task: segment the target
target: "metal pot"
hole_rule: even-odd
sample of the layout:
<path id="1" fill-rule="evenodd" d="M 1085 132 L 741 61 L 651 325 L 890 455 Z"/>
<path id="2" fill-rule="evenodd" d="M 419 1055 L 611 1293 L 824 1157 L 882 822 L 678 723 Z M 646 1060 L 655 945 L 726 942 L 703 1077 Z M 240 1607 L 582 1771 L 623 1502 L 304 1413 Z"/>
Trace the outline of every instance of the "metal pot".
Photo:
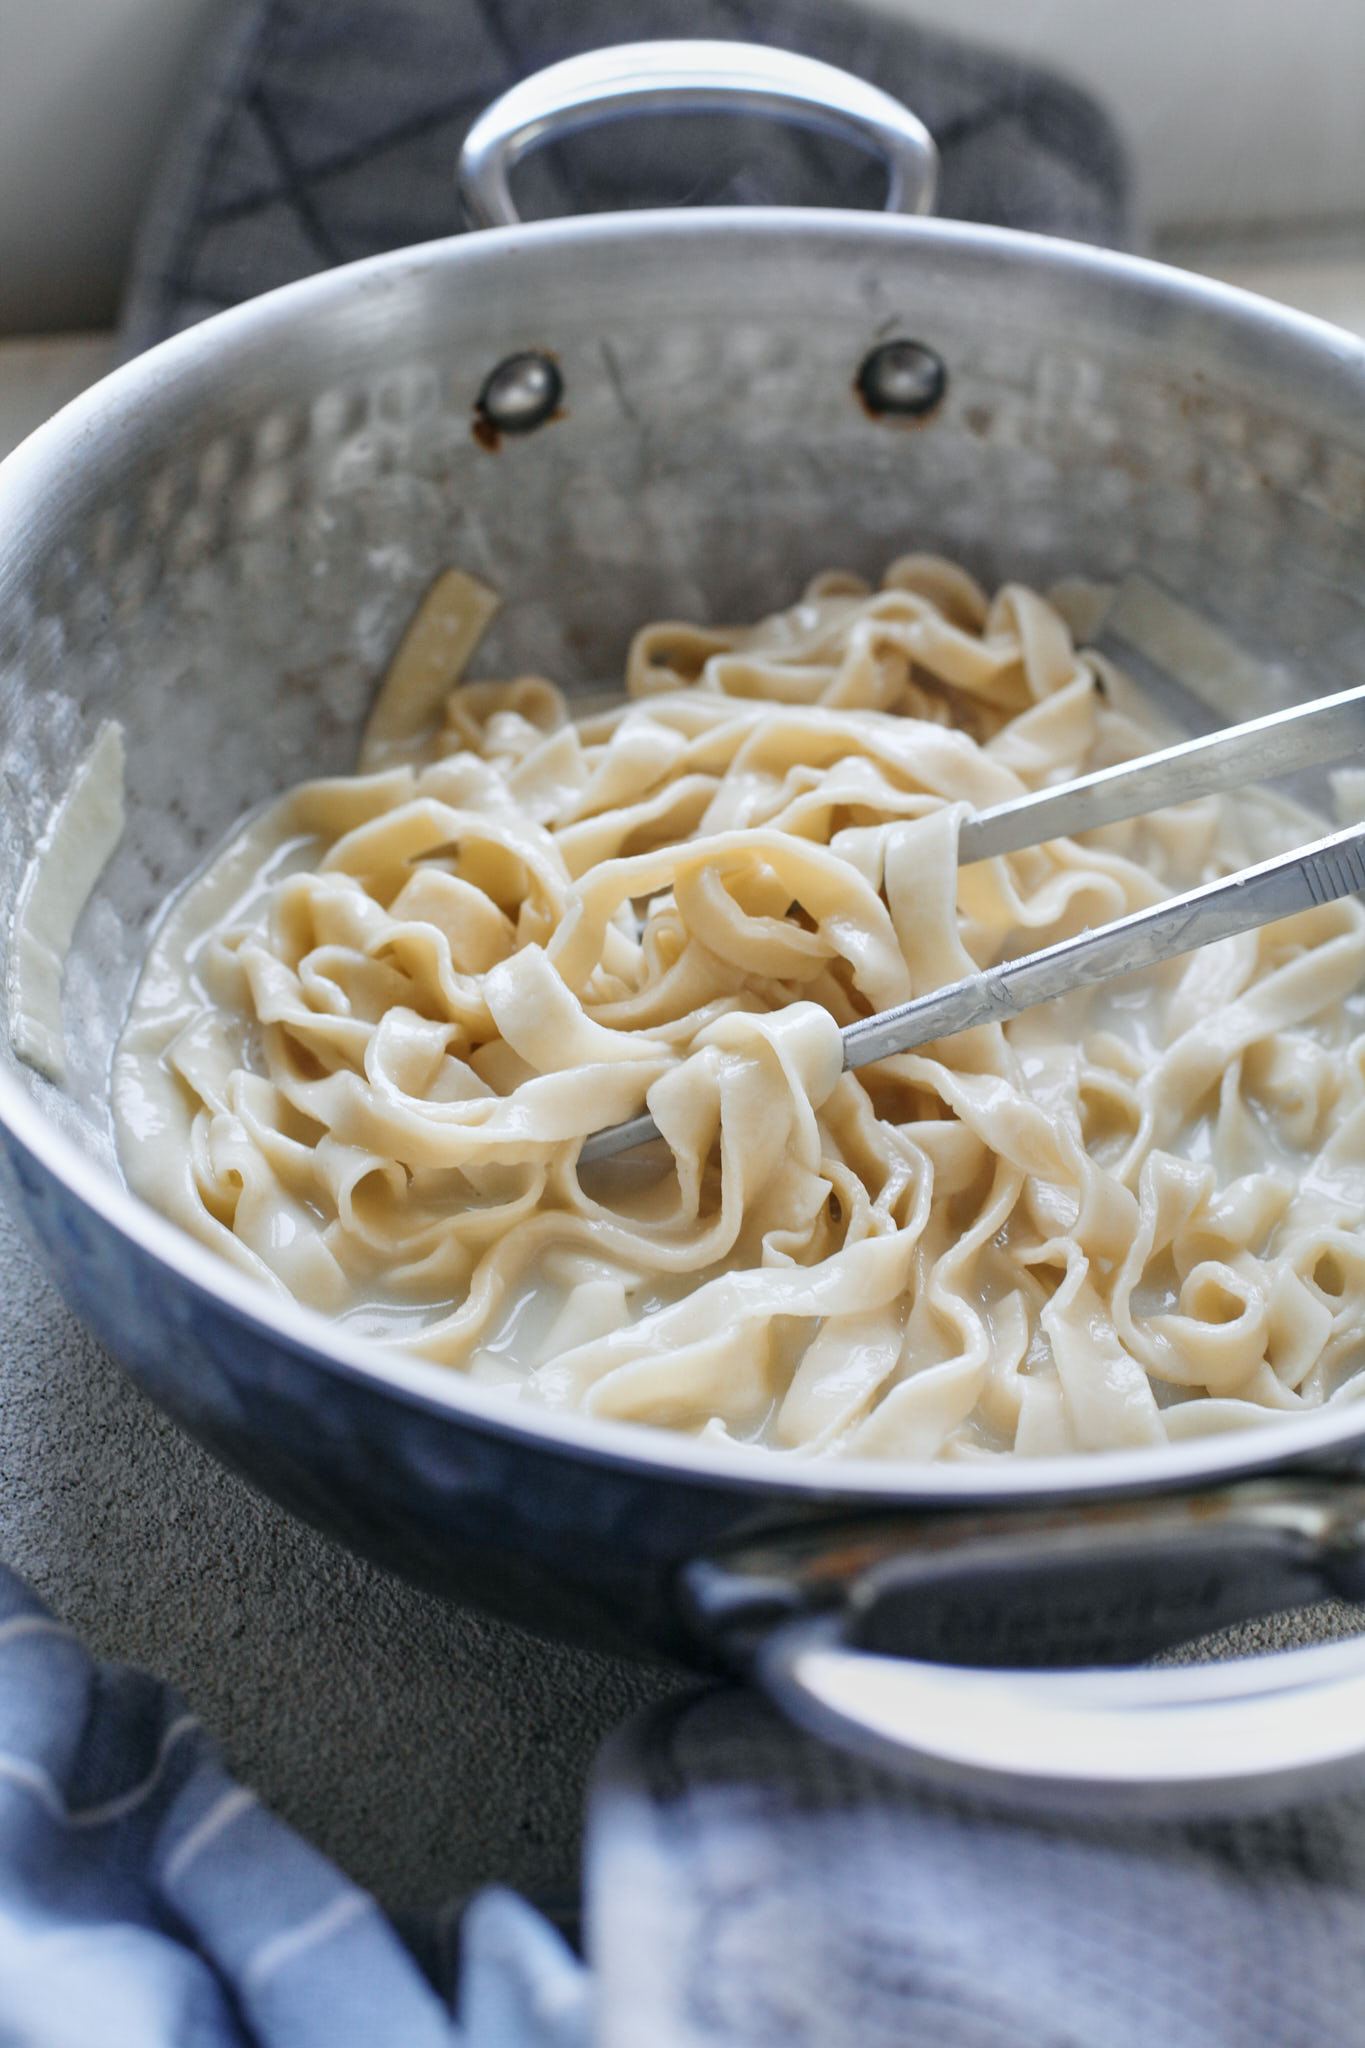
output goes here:
<path id="1" fill-rule="evenodd" d="M 1365 1408 L 1141 1454 L 956 1467 L 784 1461 L 624 1426 L 511 1409 L 455 1374 L 393 1357 L 261 1292 L 127 1195 L 113 1163 L 107 1063 L 157 909 L 247 806 L 307 774 L 345 770 L 374 679 L 429 578 L 454 561 L 497 583 L 509 600 L 481 660 L 600 688 L 644 617 L 756 615 L 832 560 L 869 573 L 906 546 L 941 549 L 991 580 L 1146 570 L 1272 665 L 1288 700 L 1338 687 L 1365 663 L 1365 348 L 1333 328 L 1144 261 L 1013 233 L 891 215 L 740 209 L 589 217 L 465 236 L 332 271 L 239 307 L 151 351 L 70 406 L 0 468 L 0 886 L 10 906 L 47 820 L 102 719 L 116 715 L 128 735 L 128 828 L 78 927 L 64 982 L 69 1081 L 58 1091 L 6 1051 L 0 1069 L 0 1181 L 74 1307 L 151 1396 L 236 1469 L 334 1536 L 421 1583 L 557 1633 L 751 1670 L 796 1717 L 883 1757 L 1022 1799 L 1152 1809 L 1272 1798 L 1352 1762 L 1365 1741 L 1365 1645 L 1182 1670 L 1102 1671 L 1239 1616 L 1365 1588 Z M 519 87 L 472 132 L 464 179 L 476 212 L 508 215 L 505 168 L 528 140 L 630 104 L 755 102 L 856 129 L 895 162 L 903 207 L 928 203 L 933 146 L 895 103 L 810 61 L 730 44 L 600 52 Z M 1065 1659 L 1087 1671 L 1000 1669 Z"/>

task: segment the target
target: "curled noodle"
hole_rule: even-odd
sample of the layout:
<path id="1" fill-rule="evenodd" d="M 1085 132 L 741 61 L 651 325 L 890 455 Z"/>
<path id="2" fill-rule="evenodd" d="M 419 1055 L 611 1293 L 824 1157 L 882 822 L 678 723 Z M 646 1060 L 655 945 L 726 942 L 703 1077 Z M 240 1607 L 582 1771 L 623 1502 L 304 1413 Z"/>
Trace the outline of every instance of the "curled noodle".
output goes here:
<path id="1" fill-rule="evenodd" d="M 438 730 L 386 748 L 377 772 L 304 785 L 251 823 L 171 910 L 153 947 L 115 1063 L 119 1152 L 132 1188 L 267 1286 L 524 1399 L 778 1450 L 933 1460 L 1152 1446 L 1354 1398 L 1365 1321 L 1365 910 L 1353 899 L 1310 911 L 1102 991 L 844 1074 L 838 1026 L 1241 865 L 1300 833 L 1270 797 L 1215 800 L 958 869 L 962 815 L 1147 748 L 1151 737 L 1111 700 L 1103 658 L 1077 651 L 1060 610 L 1018 585 L 990 600 L 952 564 L 911 555 L 874 591 L 844 574 L 820 577 L 792 609 L 744 629 L 646 626 L 630 649 L 626 702 L 573 721 L 557 689 L 537 677 L 456 686 Z M 579 1170 L 582 1136 L 649 1106 L 668 1149 Z"/>

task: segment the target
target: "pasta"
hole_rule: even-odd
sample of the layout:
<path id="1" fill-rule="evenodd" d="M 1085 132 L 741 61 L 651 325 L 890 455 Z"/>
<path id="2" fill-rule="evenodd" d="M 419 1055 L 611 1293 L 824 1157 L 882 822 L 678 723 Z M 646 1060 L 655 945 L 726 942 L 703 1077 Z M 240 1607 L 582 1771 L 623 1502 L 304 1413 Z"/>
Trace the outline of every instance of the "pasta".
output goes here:
<path id="1" fill-rule="evenodd" d="M 358 776 L 307 783 L 252 820 L 171 908 L 153 945 L 114 1063 L 119 1152 L 131 1187 L 255 1278 L 359 1330 L 532 1401 L 803 1455 L 965 1460 L 1159 1445 L 1357 1398 L 1365 1308 L 1365 909 L 1348 898 L 1128 980 L 852 1073 L 841 1072 L 839 1025 L 1136 908 L 1304 837 L 1303 818 L 1269 794 L 1218 799 L 958 869 L 963 814 L 1151 746 L 1131 685 L 1097 652 L 1077 652 L 1062 607 L 1016 585 L 991 599 L 950 563 L 909 555 L 874 590 L 843 573 L 821 576 L 792 608 L 747 628 L 648 625 L 631 646 L 625 700 L 572 720 L 557 689 L 536 677 L 444 685 L 440 645 L 462 663 L 492 609 L 489 592 L 452 571 L 408 636 L 399 704 L 380 698 Z M 649 1105 L 667 1145 L 580 1169 L 582 1136 Z"/>
<path id="2" fill-rule="evenodd" d="M 62 1024 L 61 991 L 64 969 L 78 920 L 124 829 L 124 735 L 116 721 L 106 721 L 99 729 L 45 831 L 36 854 L 23 879 L 16 904 L 7 979 L 10 1039 L 16 1054 L 60 1086 L 67 1077 L 67 1048 Z"/>

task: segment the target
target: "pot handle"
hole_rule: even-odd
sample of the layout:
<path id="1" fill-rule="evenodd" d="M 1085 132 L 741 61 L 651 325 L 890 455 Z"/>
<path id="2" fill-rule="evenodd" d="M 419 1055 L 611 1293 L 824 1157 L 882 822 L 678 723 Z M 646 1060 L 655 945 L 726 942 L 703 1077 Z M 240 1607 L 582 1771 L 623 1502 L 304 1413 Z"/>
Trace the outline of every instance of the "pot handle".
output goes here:
<path id="1" fill-rule="evenodd" d="M 1359 1601 L 1365 1593 L 1365 1485 L 1351 1477 L 1282 1476 L 1201 1495 L 819 1524 L 772 1533 L 685 1566 L 681 1590 L 694 1627 L 725 1660 L 751 1675 L 790 1719 L 814 1733 L 929 1785 L 1012 1808 L 1100 1819 L 1212 1815 L 1319 1797 L 1340 1781 L 1365 1774 L 1365 1637 L 1254 1657 L 1153 1667 L 1136 1662 L 1229 1623 L 1331 1596 Z"/>
<path id="2" fill-rule="evenodd" d="M 1104 1821 L 1212 1817 L 1314 1799 L 1365 1775 L 1365 1639 L 1357 1638 L 1262 1656 L 1176 1667 L 1076 1671 L 978 1670 L 866 1653 L 847 1644 L 839 1617 L 819 1616 L 781 1626 L 764 1645 L 755 1668 L 762 1687 L 791 1720 L 815 1734 L 938 1789 L 1018 1810 Z"/>
<path id="3" fill-rule="evenodd" d="M 644 41 L 594 50 L 554 64 L 511 87 L 479 115 L 464 138 L 457 173 L 460 201 L 469 224 L 476 228 L 517 225 L 519 218 L 509 187 L 510 172 L 532 147 L 561 135 L 616 118 L 647 112 L 732 112 L 784 117 L 859 141 L 886 159 L 889 177 L 886 211 L 914 214 L 931 211 L 937 183 L 938 154 L 928 128 L 889 94 L 833 66 L 788 50 L 727 40 Z"/>

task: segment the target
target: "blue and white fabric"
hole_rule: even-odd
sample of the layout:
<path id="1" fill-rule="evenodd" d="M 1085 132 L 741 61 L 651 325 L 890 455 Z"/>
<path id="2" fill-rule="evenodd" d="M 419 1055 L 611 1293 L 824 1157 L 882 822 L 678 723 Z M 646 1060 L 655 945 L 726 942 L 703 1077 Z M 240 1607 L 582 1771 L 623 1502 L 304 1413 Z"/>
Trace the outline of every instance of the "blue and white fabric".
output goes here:
<path id="1" fill-rule="evenodd" d="M 0 2048 L 382 2048 L 586 2048 L 588 1981 L 581 1966 L 549 1923 L 511 1893 L 490 1891 L 465 1913 L 459 2022 L 374 1902 L 229 1776 L 216 1746 L 173 1692 L 139 1670 L 97 1663 L 14 1575 L 0 1568 Z"/>

